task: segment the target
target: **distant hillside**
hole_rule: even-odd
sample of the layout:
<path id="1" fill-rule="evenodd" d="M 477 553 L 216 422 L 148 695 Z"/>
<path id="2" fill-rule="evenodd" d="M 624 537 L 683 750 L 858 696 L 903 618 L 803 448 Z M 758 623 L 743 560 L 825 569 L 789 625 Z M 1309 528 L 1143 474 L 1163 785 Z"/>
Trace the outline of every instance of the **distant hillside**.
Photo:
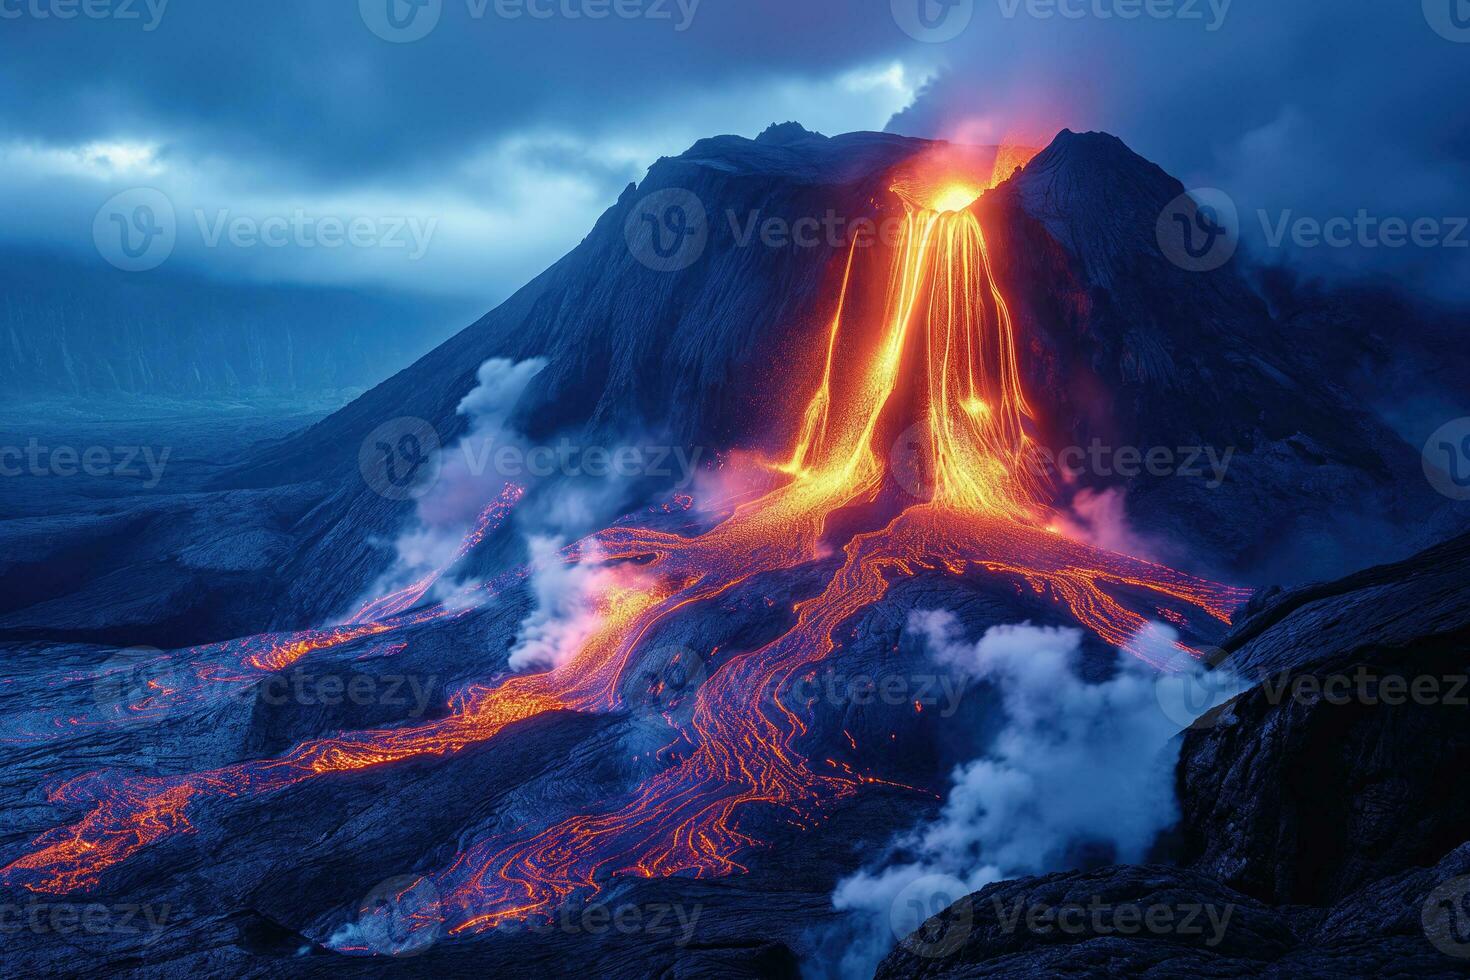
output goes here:
<path id="1" fill-rule="evenodd" d="M 0 400 L 104 398 L 120 394 L 182 398 L 248 395 L 314 398 L 344 389 L 367 388 L 395 373 L 473 319 L 480 303 L 373 290 L 274 285 L 228 284 L 162 269 L 136 275 L 69 259 L 0 252 Z"/>

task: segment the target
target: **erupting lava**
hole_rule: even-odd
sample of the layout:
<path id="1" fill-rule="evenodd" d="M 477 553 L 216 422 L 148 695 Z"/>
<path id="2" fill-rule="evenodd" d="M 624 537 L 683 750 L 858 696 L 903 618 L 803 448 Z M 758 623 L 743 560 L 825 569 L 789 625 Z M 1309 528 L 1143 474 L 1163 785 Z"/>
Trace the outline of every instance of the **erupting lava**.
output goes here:
<path id="1" fill-rule="evenodd" d="M 65 892 L 96 886 L 103 871 L 162 838 L 190 830 L 189 811 L 203 800 L 282 791 L 302 781 L 418 757 L 444 756 L 494 737 L 510 725 L 553 710 L 606 713 L 658 706 L 679 749 L 643 784 L 589 813 L 569 815 L 472 844 L 443 869 L 425 871 L 438 904 L 415 911 L 415 920 L 463 933 L 552 913 L 568 901 L 585 900 L 618 876 L 726 875 L 742 870 L 742 855 L 760 842 L 753 822 L 773 810 L 811 827 L 831 804 L 881 780 L 803 753 L 809 708 L 780 695 L 838 649 L 837 631 L 905 574 L 1004 575 L 1066 607 L 1077 621 L 1109 643 L 1148 657 L 1137 636 L 1155 614 L 1179 621 L 1179 604 L 1225 622 L 1245 594 L 1127 556 L 1105 552 L 1048 531 L 1048 483 L 1034 462 L 1034 410 L 1025 395 L 1012 316 L 992 273 L 991 245 L 971 208 L 984 182 L 947 180 L 899 186 L 907 210 L 877 319 L 854 314 L 858 250 L 850 251 L 826 342 L 820 381 L 799 421 L 780 485 L 698 536 L 621 526 L 593 535 L 584 552 L 623 572 L 602 597 L 599 623 L 569 663 L 545 673 L 510 677 L 465 691 L 443 720 L 310 741 L 281 757 L 189 775 L 77 780 L 53 794 L 56 800 L 92 806 L 79 822 L 49 832 L 0 873 L 4 880 L 42 891 Z M 867 529 L 851 532 L 823 591 L 796 604 L 790 629 L 761 648 L 712 655 L 697 689 L 670 692 L 668 672 L 648 671 L 662 628 L 683 612 L 733 591 L 760 575 L 825 561 L 837 514 L 869 516 Z M 392 631 L 428 585 L 369 604 L 353 621 Z M 899 430 L 919 461 L 915 478 L 886 450 Z"/>

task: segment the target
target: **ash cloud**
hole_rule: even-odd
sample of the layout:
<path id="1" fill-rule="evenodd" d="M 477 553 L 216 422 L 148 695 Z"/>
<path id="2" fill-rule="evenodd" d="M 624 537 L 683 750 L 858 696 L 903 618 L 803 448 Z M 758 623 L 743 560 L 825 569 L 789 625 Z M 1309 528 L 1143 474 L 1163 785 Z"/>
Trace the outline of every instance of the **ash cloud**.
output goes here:
<path id="1" fill-rule="evenodd" d="M 507 482 L 490 468 L 480 466 L 492 445 L 519 444 L 520 438 L 509 425 L 509 417 L 534 377 L 547 366 L 541 358 L 517 362 L 495 357 L 483 363 L 477 373 L 477 384 L 461 402 L 456 411 L 468 419 L 468 430 L 459 442 L 440 452 L 440 475 L 431 489 L 418 501 L 414 518 L 393 543 L 395 561 L 350 608 L 357 609 L 361 604 L 427 576 L 452 561 L 465 536 L 484 507 L 501 493 Z M 436 598 L 451 599 L 442 581 L 435 584 Z"/>
<path id="2" fill-rule="evenodd" d="M 833 907 L 851 913 L 838 937 L 828 937 L 825 946 L 844 950 L 832 972 L 847 977 L 866 976 L 899 938 L 923 920 L 906 921 L 904 911 L 911 903 L 929 914 L 991 882 L 1075 867 L 1089 855 L 1119 862 L 1142 862 L 1159 834 L 1178 820 L 1173 781 L 1179 720 L 1161 706 L 1156 671 L 1134 657 L 1121 655 L 1111 679 L 1089 684 L 1079 674 L 1083 634 L 1076 629 L 1013 625 L 991 627 L 977 643 L 962 639 L 957 618 L 946 611 L 918 611 L 911 615 L 910 628 L 924 637 L 935 661 L 996 688 L 1007 722 L 983 757 L 955 768 L 951 790 L 937 818 L 895 839 L 885 862 L 842 880 L 833 894 Z M 1142 640 L 1177 654 L 1180 667 L 1195 669 L 1173 646 L 1178 634 L 1156 623 Z"/>
<path id="3" fill-rule="evenodd" d="M 546 359 L 538 358 L 517 362 L 502 358 L 493 358 L 484 362 L 477 372 L 477 385 L 460 402 L 456 412 L 469 420 L 468 431 L 457 444 L 443 453 L 440 475 L 434 486 L 418 503 L 418 516 L 423 526 L 466 528 L 485 505 L 499 494 L 507 481 L 489 462 L 494 449 L 506 446 L 521 446 L 523 441 L 509 424 L 509 417 L 534 377 L 546 368 Z"/>
<path id="4" fill-rule="evenodd" d="M 529 583 L 535 605 L 519 625 L 509 659 L 509 668 L 517 673 L 556 669 L 571 660 L 601 621 L 608 589 L 633 586 L 638 574 L 627 567 L 606 565 L 597 551 L 584 538 L 608 525 L 622 510 L 631 491 L 629 482 L 615 477 L 587 482 L 561 483 L 548 487 L 518 514 L 517 526 L 525 536 L 531 572 Z"/>
<path id="5" fill-rule="evenodd" d="M 608 525 L 648 493 L 658 474 L 614 467 L 593 472 L 589 464 L 547 471 L 503 470 L 498 460 L 508 451 L 519 462 L 547 447 L 533 446 L 511 421 L 532 383 L 548 364 L 542 357 L 518 362 L 494 357 L 479 366 L 476 385 L 461 401 L 456 411 L 469 421 L 463 438 L 440 452 L 438 479 L 418 502 L 414 518 L 392 544 L 396 562 L 351 608 L 447 569 L 483 510 L 513 485 L 525 491 L 505 525 L 519 540 L 525 555 L 533 607 L 518 627 L 510 653 L 509 668 L 518 672 L 556 668 L 572 657 L 601 619 L 603 599 L 610 587 L 626 583 L 635 573 L 604 565 L 593 547 L 572 545 Z M 466 582 L 446 575 L 435 580 L 429 598 L 451 604 L 483 602 L 483 596 L 466 594 Z M 678 457 L 679 472 L 668 475 L 681 488 L 696 480 L 700 451 Z M 654 442 L 635 439 L 604 454 L 611 458 Z"/>
<path id="6" fill-rule="evenodd" d="M 536 605 L 521 624 L 509 658 L 509 668 L 517 673 L 558 668 L 572 658 L 598 623 L 596 601 L 610 583 L 612 574 L 608 569 L 587 560 L 572 562 L 562 558 L 563 541 L 558 538 L 535 536 L 529 542 L 533 572 L 531 586 Z"/>
<path id="7" fill-rule="evenodd" d="M 1075 494 L 1067 510 L 1059 511 L 1056 520 L 1057 528 L 1067 536 L 1103 550 L 1156 561 L 1161 553 L 1167 550 L 1161 543 L 1137 533 L 1130 525 L 1127 515 L 1125 491 L 1120 488 L 1110 488 L 1100 492 L 1084 488 Z"/>

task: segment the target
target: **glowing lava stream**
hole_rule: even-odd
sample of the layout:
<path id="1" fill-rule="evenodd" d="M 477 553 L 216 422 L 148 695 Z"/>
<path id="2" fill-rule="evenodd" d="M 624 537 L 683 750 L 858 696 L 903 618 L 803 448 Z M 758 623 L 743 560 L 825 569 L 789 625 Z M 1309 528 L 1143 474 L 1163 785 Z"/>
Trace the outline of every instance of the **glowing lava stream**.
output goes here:
<path id="1" fill-rule="evenodd" d="M 893 488 L 887 458 L 874 450 L 886 412 L 894 411 L 906 358 L 919 356 L 919 441 L 929 462 L 926 501 L 903 508 L 883 526 L 852 536 L 826 589 L 796 605 L 792 628 L 768 645 L 725 658 L 698 689 L 688 719 L 668 720 L 686 751 L 636 789 L 599 810 L 476 843 L 431 877 L 440 903 L 416 916 L 464 933 L 549 913 L 621 876 L 720 875 L 741 871 L 740 854 L 761 842 L 741 822 L 773 808 L 798 824 L 813 825 L 826 806 L 877 780 L 829 762 L 821 772 L 802 753 L 805 708 L 775 696 L 835 650 L 837 628 L 885 595 L 893 578 L 926 570 L 1004 574 L 1065 605 L 1080 623 L 1110 643 L 1146 655 L 1134 642 L 1148 618 L 1109 592 L 1154 593 L 1150 614 L 1165 600 L 1190 605 L 1225 623 L 1245 594 L 1130 557 L 1104 552 L 1047 531 L 1046 488 L 1030 466 L 1029 406 L 1022 389 L 1009 310 L 991 275 L 988 243 L 973 213 L 910 207 L 894 259 L 874 349 L 853 351 L 847 314 L 856 253 L 850 254 L 820 383 L 801 420 L 783 484 L 697 538 L 638 528 L 613 528 L 594 537 L 598 556 L 622 571 L 602 599 L 601 621 L 570 662 L 547 673 L 514 677 L 464 693 L 446 718 L 418 725 L 349 734 L 305 743 L 280 758 L 176 777 L 88 778 L 64 785 L 52 799 L 93 807 L 80 821 L 38 837 L 31 851 L 0 871 L 0 880 L 41 891 L 68 892 L 97 885 L 101 872 L 162 838 L 192 830 L 187 811 L 201 799 L 273 792 L 322 775 L 457 752 L 527 718 L 552 711 L 610 712 L 639 706 L 633 684 L 643 655 L 670 618 L 762 575 L 818 560 L 830 516 L 853 505 L 873 503 Z"/>
<path id="2" fill-rule="evenodd" d="M 422 578 L 395 592 L 367 603 L 348 619 L 349 624 L 377 623 L 415 607 L 444 574 L 454 567 L 484 541 L 487 536 L 501 526 L 510 512 L 524 498 L 525 488 L 514 484 L 507 484 L 497 499 L 484 509 L 449 561 Z"/>
<path id="3" fill-rule="evenodd" d="M 91 683 L 99 692 L 110 687 L 122 688 L 138 674 L 147 689 L 133 696 L 131 691 L 116 691 L 123 697 L 105 703 L 89 715 L 57 716 L 39 713 L 7 718 L 0 734 L 0 743 L 27 744 L 58 739 L 88 728 L 107 728 L 122 723 L 154 722 L 220 698 L 292 666 L 312 654 L 430 622 L 465 615 L 511 583 L 525 578 L 530 569 L 518 568 L 472 590 L 471 600 L 457 605 L 432 604 L 411 613 L 433 586 L 500 526 L 523 497 L 525 488 L 508 483 L 499 496 L 481 512 L 452 557 L 442 566 L 407 587 L 365 604 L 342 625 L 236 639 L 144 658 L 121 657 L 98 670 L 66 673 L 58 681 L 62 684 Z"/>

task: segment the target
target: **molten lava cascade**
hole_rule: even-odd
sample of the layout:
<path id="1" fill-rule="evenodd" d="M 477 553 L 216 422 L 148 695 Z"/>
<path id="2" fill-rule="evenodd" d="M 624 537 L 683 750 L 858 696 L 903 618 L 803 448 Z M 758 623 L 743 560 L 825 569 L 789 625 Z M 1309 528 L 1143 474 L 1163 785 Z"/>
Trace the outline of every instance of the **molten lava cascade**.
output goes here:
<path id="1" fill-rule="evenodd" d="M 474 843 L 445 868 L 425 872 L 438 904 L 413 911 L 414 923 L 472 933 L 512 920 L 549 916 L 566 902 L 585 900 L 617 876 L 725 875 L 742 870 L 742 855 L 760 843 L 752 821 L 774 810 L 812 827 L 831 804 L 881 780 L 828 758 L 814 763 L 803 751 L 809 704 L 793 703 L 792 687 L 838 649 L 837 630 L 886 594 L 894 578 L 926 571 L 958 575 L 1001 574 L 1065 606 L 1080 623 L 1110 643 L 1147 657 L 1138 635 L 1156 613 L 1181 621 L 1176 605 L 1189 605 L 1224 623 L 1245 594 L 1131 557 L 1104 552 L 1048 530 L 1047 485 L 1034 463 L 1033 412 L 1023 390 L 1011 315 L 992 275 L 990 245 L 970 205 L 981 190 L 947 185 L 904 190 L 907 208 L 878 323 L 851 323 L 857 250 L 850 251 L 817 389 L 799 421 L 782 483 L 697 537 L 628 526 L 602 531 L 571 554 L 593 554 L 611 570 L 595 628 L 568 662 L 545 673 L 515 676 L 471 688 L 457 697 L 447 718 L 307 742 L 281 757 L 188 775 L 77 779 L 51 794 L 54 800 L 91 808 L 79 821 L 44 834 L 0 876 L 38 891 L 67 892 L 96 886 L 103 871 L 165 837 L 191 830 L 188 812 L 199 800 L 283 791 L 302 781 L 417 757 L 447 755 L 492 738 L 511 724 L 551 711 L 611 712 L 654 708 L 677 748 L 643 784 L 595 809 Z M 824 590 L 796 604 L 790 629 L 762 647 L 691 665 L 687 650 L 660 662 L 659 631 L 679 615 L 737 589 L 755 577 L 824 560 L 823 540 L 838 512 L 895 500 L 895 481 L 911 491 L 870 527 L 850 537 Z M 392 631 L 401 620 L 377 621 L 414 606 L 433 581 L 369 604 L 353 621 Z M 876 448 L 909 422 L 923 477 L 894 473 L 900 463 Z M 703 681 L 680 690 L 681 670 Z"/>

